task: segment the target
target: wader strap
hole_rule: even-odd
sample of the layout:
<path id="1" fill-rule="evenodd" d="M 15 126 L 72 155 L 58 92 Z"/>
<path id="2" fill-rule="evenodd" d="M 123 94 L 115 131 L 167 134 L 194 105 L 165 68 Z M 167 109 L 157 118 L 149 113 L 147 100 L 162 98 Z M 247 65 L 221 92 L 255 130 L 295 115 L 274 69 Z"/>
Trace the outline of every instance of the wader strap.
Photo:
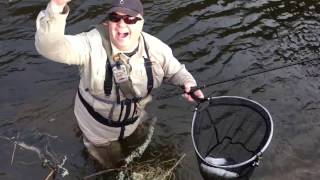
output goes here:
<path id="1" fill-rule="evenodd" d="M 129 100 L 125 101 L 124 101 L 126 109 L 126 111 L 123 122 L 125 123 L 128 119 L 129 115 L 130 115 L 132 102 Z M 120 134 L 118 139 L 121 140 L 122 140 L 124 136 L 125 126 L 124 124 L 123 126 L 121 126 Z M 134 104 L 136 104 L 135 102 Z"/>
<path id="2" fill-rule="evenodd" d="M 120 94 L 119 90 L 120 92 L 120 88 L 116 83 L 116 89 L 117 103 L 120 104 L 121 103 L 120 98 Z"/>
<path id="3" fill-rule="evenodd" d="M 100 24 L 101 25 L 97 25 L 96 28 L 100 34 L 102 38 L 102 42 L 103 46 L 106 51 L 108 59 L 106 62 L 106 66 L 105 68 L 106 70 L 105 75 L 104 88 L 105 94 L 106 96 L 110 96 L 112 89 L 113 84 L 112 79 L 112 69 L 109 61 L 110 61 L 112 53 L 112 50 L 108 35 L 108 33 L 106 33 L 106 29 L 105 26 Z"/>
<path id="4" fill-rule="evenodd" d="M 143 38 L 144 43 L 145 51 L 147 55 L 147 58 L 144 58 L 145 63 L 145 67 L 148 81 L 147 82 L 147 86 L 148 94 L 150 94 L 150 93 L 153 88 L 154 81 L 153 77 L 152 68 L 152 63 L 151 63 L 149 54 L 146 43 L 144 36 L 141 34 Z"/>
<path id="5" fill-rule="evenodd" d="M 132 118 L 133 118 L 137 109 L 137 103 L 134 103 L 134 108 L 133 113 L 131 117 Z"/>
<path id="6" fill-rule="evenodd" d="M 121 109 L 118 121 L 121 121 L 121 119 L 124 107 L 124 102 L 121 102 Z"/>
<path id="7" fill-rule="evenodd" d="M 107 61 L 106 67 L 106 71 L 104 85 L 104 91 L 106 96 L 110 96 L 112 89 L 113 84 L 112 79 L 112 70 L 109 62 Z"/>
<path id="8" fill-rule="evenodd" d="M 114 121 L 110 119 L 108 119 L 104 117 L 94 110 L 92 106 L 86 102 L 86 101 L 78 90 L 78 96 L 80 100 L 89 113 L 94 119 L 100 123 L 110 127 L 119 127 L 123 128 L 128 125 L 133 124 L 138 118 L 138 116 L 133 118 L 124 119 L 123 121 L 117 122 L 119 121 Z M 129 108 L 129 112 L 130 114 L 130 110 Z M 132 106 L 130 105 L 129 105 L 127 106 Z M 127 112 L 126 113 L 127 115 Z"/>
<path id="9" fill-rule="evenodd" d="M 125 126 L 122 126 L 120 130 L 120 134 L 118 139 L 119 141 L 123 140 L 125 128 Z"/>

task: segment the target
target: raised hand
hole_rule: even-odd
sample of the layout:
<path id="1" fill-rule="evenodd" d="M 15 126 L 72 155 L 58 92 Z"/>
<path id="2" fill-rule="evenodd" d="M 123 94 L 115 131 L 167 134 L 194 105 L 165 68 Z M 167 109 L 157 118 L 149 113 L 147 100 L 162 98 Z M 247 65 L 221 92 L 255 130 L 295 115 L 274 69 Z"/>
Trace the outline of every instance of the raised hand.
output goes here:
<path id="1" fill-rule="evenodd" d="M 59 6 L 64 6 L 69 2 L 72 0 L 51 0 L 52 2 Z"/>

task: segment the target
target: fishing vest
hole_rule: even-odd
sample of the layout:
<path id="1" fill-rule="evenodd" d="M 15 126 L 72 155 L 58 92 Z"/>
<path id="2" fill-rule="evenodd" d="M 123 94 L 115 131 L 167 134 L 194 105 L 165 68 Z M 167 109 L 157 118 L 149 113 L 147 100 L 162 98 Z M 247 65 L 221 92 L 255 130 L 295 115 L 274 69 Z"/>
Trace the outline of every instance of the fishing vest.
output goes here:
<path id="1" fill-rule="evenodd" d="M 126 126 L 135 123 L 139 116 L 137 112 L 137 103 L 145 97 L 137 97 L 132 85 L 129 73 L 130 73 L 131 69 L 130 65 L 128 62 L 129 58 L 123 54 L 119 54 L 113 55 L 112 48 L 106 28 L 103 24 L 96 26 L 96 28 L 100 34 L 102 40 L 102 44 L 106 52 L 107 56 L 105 71 L 104 90 L 105 96 L 110 96 L 113 88 L 114 88 L 116 93 L 117 99 L 114 103 L 120 108 L 116 108 L 119 112 L 119 118 L 115 120 L 106 118 L 99 114 L 83 97 L 78 90 L 78 95 L 80 100 L 84 106 L 93 118 L 102 124 L 112 127 L 117 128 L 121 128 L 119 140 L 123 139 Z M 143 57 L 144 59 L 144 64 L 147 76 L 147 97 L 153 88 L 153 82 L 152 65 L 144 36 L 141 34 L 144 44 L 145 51 L 148 58 Z M 125 97 L 125 99 L 121 101 L 120 90 Z M 116 77 L 115 78 L 115 73 L 123 73 Z M 115 109 L 111 109 L 112 112 Z"/>

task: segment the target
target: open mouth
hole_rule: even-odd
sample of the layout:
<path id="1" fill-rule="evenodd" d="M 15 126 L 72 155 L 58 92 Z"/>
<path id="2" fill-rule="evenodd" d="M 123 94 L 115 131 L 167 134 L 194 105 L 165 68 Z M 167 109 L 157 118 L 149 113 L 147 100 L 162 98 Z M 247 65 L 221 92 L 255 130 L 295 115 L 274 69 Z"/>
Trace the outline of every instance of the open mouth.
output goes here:
<path id="1" fill-rule="evenodd" d="M 130 34 L 128 32 L 124 33 L 121 33 L 119 32 L 117 33 L 119 38 L 125 38 Z"/>

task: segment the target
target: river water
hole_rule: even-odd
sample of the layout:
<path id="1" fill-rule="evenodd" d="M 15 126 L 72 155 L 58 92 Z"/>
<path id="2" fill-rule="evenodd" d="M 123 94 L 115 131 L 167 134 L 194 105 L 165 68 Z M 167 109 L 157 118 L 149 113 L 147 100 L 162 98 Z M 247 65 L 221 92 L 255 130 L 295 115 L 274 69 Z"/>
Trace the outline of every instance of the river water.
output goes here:
<path id="1" fill-rule="evenodd" d="M 238 76 L 309 59 L 316 59 L 310 63 L 293 66 L 210 87 L 204 90 L 206 95 L 235 95 L 253 99 L 264 105 L 273 116 L 275 128 L 273 140 L 266 152 L 260 167 L 255 170 L 252 179 L 280 180 L 320 179 L 320 124 L 319 119 L 320 99 L 319 92 L 320 86 L 318 58 L 320 42 L 320 2 L 316 0 L 194 0 L 159 0 L 155 1 L 145 0 L 144 4 L 146 21 L 144 30 L 158 37 L 171 46 L 176 57 L 185 64 L 201 85 L 213 83 Z M 53 156 L 61 160 L 65 154 L 68 158 L 64 166 L 71 174 L 63 179 L 78 179 L 98 171 L 94 162 L 89 158 L 82 144 L 81 137 L 73 113 L 73 101 L 79 79 L 77 67 L 51 62 L 40 56 L 36 51 L 34 45 L 35 19 L 40 10 L 45 8 L 47 1 L 33 0 L 1 0 L 0 8 L 0 133 L 2 137 L 18 138 L 18 140 L 50 152 L 54 152 Z M 181 180 L 196 180 L 201 179 L 191 141 L 190 133 L 193 105 L 186 103 L 179 95 L 168 99 L 154 100 L 149 109 L 158 119 L 155 128 L 155 133 L 148 150 L 149 155 L 156 151 L 171 159 L 187 154 L 175 170 L 175 178 Z M 14 149 L 13 144 L 2 138 L 0 142 L 0 179 L 44 179 L 49 172 L 47 168 L 41 167 L 40 161 L 35 152 L 16 148 L 12 166 L 11 160 Z M 90 26 L 103 21 L 110 6 L 107 0 L 75 0 L 70 4 L 71 8 L 66 31 L 69 35 L 88 30 Z M 161 89 L 154 91 L 155 96 L 172 93 L 173 87 L 165 84 Z"/>

